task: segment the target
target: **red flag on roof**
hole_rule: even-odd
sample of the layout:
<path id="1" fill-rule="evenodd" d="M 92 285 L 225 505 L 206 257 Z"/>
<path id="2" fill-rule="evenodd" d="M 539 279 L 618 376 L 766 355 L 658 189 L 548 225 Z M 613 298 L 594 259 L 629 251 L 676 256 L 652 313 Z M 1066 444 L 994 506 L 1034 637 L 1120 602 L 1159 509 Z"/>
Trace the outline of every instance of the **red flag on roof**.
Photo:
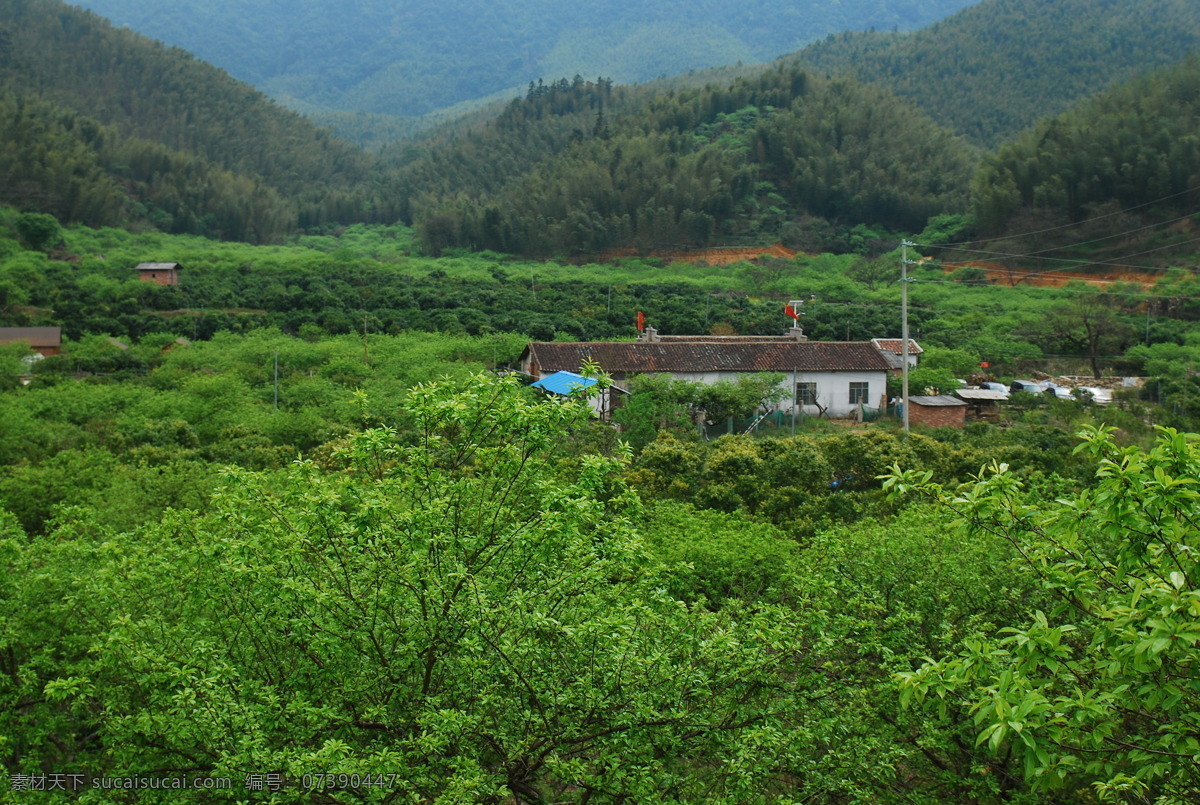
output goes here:
<path id="1" fill-rule="evenodd" d="M 639 332 L 644 331 L 645 321 L 645 317 L 642 311 L 637 311 L 636 327 Z"/>
<path id="2" fill-rule="evenodd" d="M 798 321 L 799 313 L 795 310 L 791 304 L 785 304 L 784 309 L 785 314 L 793 319 Z"/>

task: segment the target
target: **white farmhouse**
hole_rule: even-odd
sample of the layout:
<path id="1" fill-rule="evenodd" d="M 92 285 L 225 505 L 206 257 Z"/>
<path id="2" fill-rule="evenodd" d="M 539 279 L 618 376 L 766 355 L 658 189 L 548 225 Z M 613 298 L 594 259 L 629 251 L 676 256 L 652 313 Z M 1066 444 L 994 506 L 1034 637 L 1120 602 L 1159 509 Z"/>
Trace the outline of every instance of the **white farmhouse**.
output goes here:
<path id="1" fill-rule="evenodd" d="M 873 343 L 808 341 L 797 329 L 785 336 L 660 336 L 652 328 L 633 342 L 530 342 L 520 357 L 520 371 L 537 380 L 559 371 L 579 372 L 585 363 L 595 363 L 619 383 L 636 374 L 666 374 L 675 379 L 711 384 L 751 373 L 769 372 L 782 374 L 787 396 L 777 406 L 782 411 L 841 418 L 853 416 L 861 405 L 878 409 L 886 406 L 886 381 L 892 364 Z"/>

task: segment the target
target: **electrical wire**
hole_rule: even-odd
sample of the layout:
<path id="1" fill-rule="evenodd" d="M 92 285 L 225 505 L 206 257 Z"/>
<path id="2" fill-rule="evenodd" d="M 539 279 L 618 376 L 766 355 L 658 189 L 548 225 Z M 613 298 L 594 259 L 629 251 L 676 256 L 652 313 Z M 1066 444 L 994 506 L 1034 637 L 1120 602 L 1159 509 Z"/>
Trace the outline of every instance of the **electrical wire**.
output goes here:
<path id="1" fill-rule="evenodd" d="M 1069 248 L 1075 248 L 1131 235 L 1148 230 L 1168 226 L 1191 218 L 1200 212 L 1198 211 L 1172 219 L 1131 229 L 1086 241 L 1072 243 L 1024 253 L 1020 255 L 1011 255 L 1015 257 L 1036 257 Z M 1021 236 L 1011 236 L 996 239 L 1001 242 L 1018 238 Z M 1174 248 L 1182 244 L 1168 244 L 1160 248 Z M 934 245 L 930 248 L 954 248 Z M 960 251 L 974 251 L 966 249 L 954 249 Z"/>
<path id="2" fill-rule="evenodd" d="M 1039 256 L 1037 259 L 1079 266 L 1104 266 L 1149 271 L 1167 272 L 1184 267 L 1176 266 L 1155 266 L 1118 262 L 1117 260 L 1141 256 L 1194 243 L 1200 242 L 1200 236 L 1186 240 L 1133 253 L 1109 260 L 1092 260 Z M 1019 254 L 986 250 L 962 250 L 967 252 L 996 258 L 995 261 L 1024 259 L 1041 253 Z M 955 266 L 970 267 L 970 261 L 950 261 L 941 263 L 945 266 Z M 1183 268 L 1194 273 L 1196 269 Z"/>
<path id="3" fill-rule="evenodd" d="M 1083 289 L 1059 287 L 1053 288 L 1038 288 L 1038 290 L 1048 290 L 1056 293 L 1097 296 L 1118 296 L 1143 299 L 1165 299 L 1172 300 L 1193 299 L 1200 300 L 1200 297 L 1195 297 L 1184 295 L 1153 294 L 1134 291 L 1117 293 L 1107 290 L 1090 291 Z M 997 283 L 984 281 L 964 281 L 920 279 L 911 279 L 913 284 L 937 284 L 984 288 L 996 288 L 1010 290 L 1017 286 L 1009 286 Z M 1019 286 L 1027 290 L 1035 286 Z M 925 305 L 922 309 L 936 306 Z M 1102 281 L 1106 282 L 1120 282 L 1118 281 Z"/>
<path id="4" fill-rule="evenodd" d="M 1112 217 L 1125 214 L 1174 199 L 1200 190 L 1200 185 L 1167 196 L 1114 212 L 1054 227 L 1006 236 L 1010 238 L 1025 237 L 1063 230 Z M 976 240 L 945 244 L 915 244 L 922 247 L 949 247 L 979 243 L 984 243 L 988 240 Z"/>

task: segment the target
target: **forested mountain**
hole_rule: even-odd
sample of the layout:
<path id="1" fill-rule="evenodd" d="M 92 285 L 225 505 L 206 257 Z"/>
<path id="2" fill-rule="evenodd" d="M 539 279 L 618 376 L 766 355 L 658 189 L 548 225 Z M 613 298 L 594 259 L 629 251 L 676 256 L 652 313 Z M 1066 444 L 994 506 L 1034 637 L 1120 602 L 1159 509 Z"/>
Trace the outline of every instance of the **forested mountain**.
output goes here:
<path id="1" fill-rule="evenodd" d="M 808 47 L 791 58 L 819 70 L 850 75 L 887 86 L 927 111 L 934 119 L 982 145 L 993 148 L 1045 116 L 1063 112 L 1080 99 L 1141 72 L 1174 63 L 1200 48 L 1200 5 L 1192 0 L 986 0 L 915 33 L 844 33 Z"/>
<path id="2" fill-rule="evenodd" d="M 335 223 L 400 221 L 415 226 L 419 241 L 432 255 L 448 249 L 487 250 L 531 256 L 581 256 L 614 250 L 784 243 L 808 251 L 843 250 L 859 226 L 858 241 L 922 230 L 931 216 L 969 212 L 968 188 L 980 154 L 885 89 L 783 63 L 731 80 L 620 85 L 607 78 L 529 82 L 525 96 L 471 122 L 392 146 L 375 158 L 331 136 L 215 67 L 55 0 L 0 0 L 0 109 L 6 136 L 0 150 L 0 202 L 94 225 L 152 225 L 166 231 L 261 242 Z M 1121 171 L 1121 191 L 1091 174 L 1071 179 L 1092 189 L 1072 191 L 1065 220 L 1077 218 L 1083 208 L 1129 197 L 1154 198 L 1158 187 L 1192 186 L 1187 118 L 1157 125 L 1160 131 L 1181 129 L 1178 138 L 1155 137 L 1152 125 L 1120 135 L 1134 163 L 1159 167 Z M 1141 4 L 1109 2 L 1108 43 L 1132 65 L 1165 36 L 1181 48 L 1193 36 L 1186 23 L 1198 14 L 1184 4 L 1155 0 Z M 986 233 L 1002 233 L 1015 215 L 1060 204 L 1051 190 L 1020 186 L 1018 200 L 986 171 L 977 178 L 974 206 Z M 985 48 L 971 10 L 940 26 L 1003 66 L 1011 39 L 996 34 Z M 1077 156 L 1107 142 L 1092 135 L 1142 119 L 1124 112 L 1098 111 L 1102 119 L 1076 132 L 1069 151 Z M 1037 97 L 1045 87 L 1017 70 L 994 99 Z M 1018 0 L 988 0 L 994 22 L 1025 13 Z M 1163 102 L 1145 113 L 1156 119 L 1191 107 Z M 1175 24 L 1170 34 L 1146 11 L 1151 5 Z M 1056 49 L 1042 40 L 1020 52 L 1039 55 Z M 1100 154 L 1086 168 L 1098 177 L 1107 169 Z M 1124 20 L 1135 34 L 1128 40 L 1111 28 Z M 1081 64 L 1066 59 L 1048 62 L 1047 71 Z M 952 92 L 954 81 L 942 80 L 940 93 Z M 925 33 L 902 40 L 919 45 Z M 827 44 L 867 42 L 853 37 Z"/>
<path id="3" fill-rule="evenodd" d="M 1045 119 L 1032 129 L 986 158 L 973 183 L 973 213 L 984 234 L 1002 234 L 1009 229 L 1024 231 L 1047 230 L 1103 215 L 1093 235 L 1126 246 L 1129 235 L 1115 235 L 1134 228 L 1145 219 L 1162 220 L 1191 216 L 1200 204 L 1200 141 L 1196 125 L 1200 117 L 1200 54 L 1176 66 L 1122 84 L 1060 116 Z M 1057 235 L 1048 231 L 1034 248 L 1043 247 Z M 1073 230 L 1069 237 L 1081 240 Z"/>
<path id="4" fill-rule="evenodd" d="M 458 0 L 395 3 L 391 0 L 186 0 L 167 4 L 154 0 L 77 0 L 77 4 L 167 43 L 181 46 L 304 112 L 345 110 L 412 116 L 525 85 L 528 81 L 576 74 L 608 76 L 624 84 L 716 65 L 766 61 L 830 33 L 850 30 L 918 28 L 968 5 L 972 0 L 849 0 L 833 4 L 811 0 L 758 0 L 747 4 L 724 0 L 610 0 L 600 3 L 589 0 Z"/>
<path id="5" fill-rule="evenodd" d="M 845 81 L 825 82 L 798 70 L 772 70 L 731 84 L 679 89 L 621 87 L 606 79 L 530 83 L 527 95 L 466 134 L 453 131 L 393 150 L 384 166 L 209 65 L 55 0 L 0 0 L 5 46 L 0 82 L 7 135 L 3 152 L 4 202 L 92 225 L 141 223 L 166 230 L 261 242 L 330 222 L 416 222 L 427 249 L 486 248 L 529 255 L 569 254 L 635 246 L 777 241 L 783 226 L 813 216 L 843 227 L 866 223 L 919 230 L 929 215 L 965 208 L 970 152 L 886 95 Z"/>
<path id="6" fill-rule="evenodd" d="M 435 253 L 449 247 L 493 250 L 531 255 L 589 253 L 617 247 L 707 246 L 713 243 L 803 241 L 812 229 L 865 224 L 919 231 L 932 214 L 965 210 L 966 190 L 975 155 L 967 146 L 885 92 L 845 80 L 826 81 L 799 69 L 774 69 L 729 85 L 658 93 L 580 79 L 535 85 L 491 124 L 465 136 L 449 137 L 397 151 L 404 196 L 423 243 Z"/>
<path id="7" fill-rule="evenodd" d="M 369 219 L 374 213 L 388 217 L 387 206 L 371 188 L 371 160 L 355 148 L 318 129 L 301 116 L 276 105 L 260 93 L 178 49 L 165 47 L 130 31 L 117 29 L 96 15 L 55 0 L 0 0 L 0 105 L 5 135 L 0 152 L 0 195 L 5 202 L 92 224 L 147 221 L 167 230 L 250 240 L 268 240 L 294 229 L 331 220 Z"/>

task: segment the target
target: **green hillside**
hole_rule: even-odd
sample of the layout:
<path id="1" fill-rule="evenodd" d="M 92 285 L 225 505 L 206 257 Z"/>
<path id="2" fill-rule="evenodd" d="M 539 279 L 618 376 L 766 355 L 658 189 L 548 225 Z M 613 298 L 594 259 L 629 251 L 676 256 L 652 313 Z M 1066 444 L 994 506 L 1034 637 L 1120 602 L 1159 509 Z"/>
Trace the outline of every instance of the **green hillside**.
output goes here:
<path id="1" fill-rule="evenodd" d="M 970 148 L 885 92 L 844 80 L 827 81 L 798 69 L 777 69 L 726 85 L 661 92 L 581 80 L 534 85 L 490 124 L 388 152 L 398 165 L 409 214 L 423 243 L 435 253 L 447 248 L 486 249 L 530 255 L 593 253 L 619 247 L 659 248 L 787 241 L 806 248 L 825 248 L 819 232 L 862 225 L 919 231 L 931 215 L 966 210 L 967 187 L 975 156 Z"/>
<path id="2" fill-rule="evenodd" d="M 808 233 L 864 225 L 919 230 L 930 215 L 964 210 L 972 153 L 885 94 L 844 81 L 827 82 L 796 70 L 775 70 L 729 83 L 624 88 L 607 79 L 531 83 L 525 98 L 434 135 L 388 149 L 379 162 L 201 61 L 54 0 L 0 0 L 6 43 L 0 86 L 9 135 L 0 154 L 7 177 L 0 201 L 90 225 L 154 226 L 165 231 L 260 242 L 334 223 L 415 223 L 422 244 L 434 254 L 448 248 L 489 249 L 535 256 L 588 253 L 614 248 L 777 242 L 790 225 L 789 240 L 810 247 Z"/>
<path id="3" fill-rule="evenodd" d="M 973 212 L 983 234 L 1001 235 L 1007 232 L 1045 232 L 1034 245 L 1087 240 L 1093 249 L 1128 251 L 1130 241 L 1153 234 L 1156 248 L 1138 260 L 1157 261 L 1172 239 L 1185 238 L 1192 232 L 1188 222 L 1200 205 L 1200 141 L 1196 128 L 1200 114 L 1200 55 L 1180 64 L 1117 86 L 1061 115 L 1040 121 L 1037 126 L 988 156 L 973 179 Z M 1145 233 L 1135 231 L 1140 223 L 1177 219 L 1173 232 L 1157 228 Z M 1074 224 L 1099 219 L 1087 225 L 1082 236 Z"/>
<path id="4" fill-rule="evenodd" d="M 171 231 L 266 241 L 301 226 L 388 214 L 370 188 L 371 160 L 355 148 L 318 129 L 301 116 L 276 105 L 260 93 L 178 49 L 164 47 L 130 31 L 117 29 L 96 15 L 53 0 L 0 0 L 0 97 L 7 134 L 3 146 L 3 201 L 93 224 L 148 222 Z"/>
<path id="5" fill-rule="evenodd" d="M 982 145 L 993 148 L 1043 117 L 1065 111 L 1075 102 L 1144 71 L 1175 62 L 1200 48 L 1200 4 L 1187 0 L 985 0 L 941 22 L 910 34 L 846 33 L 826 39 L 790 57 L 817 70 L 848 75 L 887 86 L 924 109 L 934 119 Z"/>
<path id="6" fill-rule="evenodd" d="M 0 109 L 7 136 L 0 147 L 0 202 L 92 225 L 121 225 L 260 242 L 338 224 L 399 222 L 414 226 L 419 244 L 433 255 L 452 249 L 580 258 L 616 249 L 657 250 L 726 245 L 759 246 L 778 242 L 807 251 L 878 251 L 868 243 L 923 230 L 931 217 L 975 212 L 983 234 L 1001 234 L 1020 216 L 1060 204 L 1053 192 L 1020 186 L 1017 199 L 986 170 L 971 184 L 981 153 L 886 89 L 785 64 L 747 74 L 747 67 L 690 74 L 639 86 L 620 85 L 608 78 L 530 82 L 524 97 L 461 118 L 419 138 L 399 141 L 371 157 L 211 66 L 54 0 L 1 0 L 4 48 L 0 67 Z M 1079 130 L 1068 151 L 1077 155 L 1099 148 L 1090 171 L 1123 170 L 1120 191 L 1089 175 L 1070 180 L 1091 187 L 1082 195 L 1073 188 L 1063 220 L 1076 220 L 1090 207 L 1131 198 L 1155 198 L 1155 188 L 1190 185 L 1187 105 L 1161 103 L 1152 115 L 1180 117 L 1153 125 L 1180 133 L 1170 140 L 1141 131 L 1128 159 L 1168 167 L 1134 171 L 1108 165 L 1101 134 L 1128 111 L 1099 110 L 1102 120 Z M 1128 40 L 1111 35 L 1112 47 L 1135 56 L 1148 48 L 1145 31 L 1135 27 Z M 1004 37 L 977 49 L 977 59 L 1005 63 Z M 1015 74 L 1011 97 L 1035 94 L 1044 86 Z M 1113 19 L 1140 19 L 1129 4 L 1113 4 Z M 941 29 L 962 32 L 966 12 Z M 1016 0 L 987 6 L 1017 14 Z M 1064 177 L 1050 152 L 1037 156 Z M 941 81 L 941 93 L 963 91 L 952 81 Z M 1187 8 L 1168 3 L 1162 8 L 1184 16 Z M 1132 133 L 1104 135 L 1128 143 Z M 1189 35 L 1180 21 L 1175 39 Z"/>

